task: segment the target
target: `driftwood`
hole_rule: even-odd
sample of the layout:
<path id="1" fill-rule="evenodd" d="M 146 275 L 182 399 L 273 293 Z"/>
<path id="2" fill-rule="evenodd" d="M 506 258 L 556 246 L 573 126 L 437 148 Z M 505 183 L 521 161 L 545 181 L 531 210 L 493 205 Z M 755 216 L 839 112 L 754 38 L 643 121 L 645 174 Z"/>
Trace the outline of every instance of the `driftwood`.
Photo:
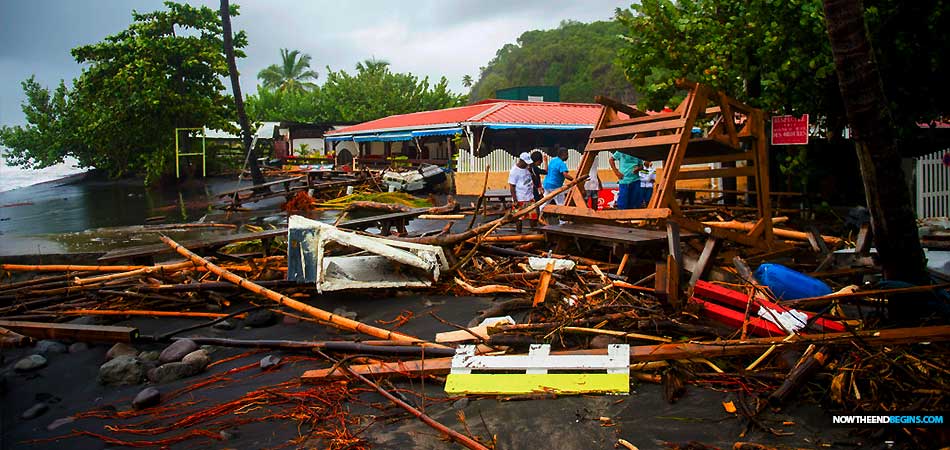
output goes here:
<path id="1" fill-rule="evenodd" d="M 488 450 L 488 448 L 474 440 L 445 426 L 383 389 L 378 385 L 357 372 L 350 370 L 345 364 L 340 366 L 344 371 L 357 378 L 364 383 L 370 386 L 393 403 L 402 408 L 426 424 L 442 433 L 451 440 L 455 441 L 472 450 Z M 326 359 L 338 365 L 341 363 L 318 351 Z"/>
<path id="2" fill-rule="evenodd" d="M 352 341 L 302 341 L 280 340 L 248 340 L 207 337 L 191 337 L 185 338 L 173 337 L 172 340 L 189 339 L 200 345 L 210 345 L 241 348 L 250 348 L 304 351 L 311 352 L 316 349 L 333 352 L 339 352 L 393 356 L 427 356 L 440 357 L 451 356 L 455 354 L 455 349 L 450 348 L 419 345 L 391 345 L 392 341 L 386 343 L 375 341 L 356 342 Z"/>
<path id="3" fill-rule="evenodd" d="M 162 240 L 180 254 L 196 264 L 221 277 L 237 285 L 280 304 L 312 316 L 319 320 L 332 323 L 344 329 L 362 333 L 382 339 L 409 342 L 426 342 L 421 339 L 369 325 L 334 314 L 301 302 L 247 280 L 211 263 L 178 244 L 167 236 L 162 236 Z"/>
<path id="4" fill-rule="evenodd" d="M 501 218 L 481 224 L 464 232 L 437 236 L 428 236 L 411 238 L 401 237 L 386 237 L 391 239 L 422 244 L 442 246 L 451 246 L 495 229 L 501 225 L 519 220 L 536 209 L 542 204 L 549 201 L 561 193 L 568 190 L 587 179 L 586 175 L 579 177 L 558 189 L 551 192 L 538 201 L 530 205 L 513 212 L 509 211 Z"/>
<path id="5" fill-rule="evenodd" d="M 508 286 L 498 285 L 488 285 L 476 287 L 458 278 L 455 278 L 456 285 L 457 284 L 468 292 L 476 295 L 495 294 L 503 293 L 506 294 L 523 294 L 526 292 L 522 289 L 514 288 Z"/>
<path id="6" fill-rule="evenodd" d="M 372 210 L 386 212 L 390 213 L 409 212 L 413 211 L 413 208 L 405 205 L 392 203 L 394 204 L 369 201 L 353 201 L 343 210 L 346 212 L 357 210 Z"/>

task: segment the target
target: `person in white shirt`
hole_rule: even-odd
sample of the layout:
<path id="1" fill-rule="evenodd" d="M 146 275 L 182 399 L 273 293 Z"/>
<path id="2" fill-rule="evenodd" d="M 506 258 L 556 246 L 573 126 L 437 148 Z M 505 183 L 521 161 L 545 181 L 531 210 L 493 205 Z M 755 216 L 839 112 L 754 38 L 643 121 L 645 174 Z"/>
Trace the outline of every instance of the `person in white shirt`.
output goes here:
<path id="1" fill-rule="evenodd" d="M 588 205 L 591 209 L 596 210 L 598 209 L 599 197 L 599 192 L 602 186 L 596 161 L 592 166 L 590 170 L 588 179 L 585 182 L 584 186 L 587 196 Z"/>
<path id="2" fill-rule="evenodd" d="M 653 166 L 652 161 L 644 161 L 642 169 L 638 173 L 640 181 L 640 203 L 636 208 L 643 208 L 648 204 L 652 196 L 654 185 L 656 178 L 656 168 Z"/>
<path id="3" fill-rule="evenodd" d="M 529 205 L 534 202 L 534 193 L 535 187 L 533 183 L 531 171 L 529 167 L 533 162 L 529 152 L 522 152 L 514 165 L 511 169 L 509 175 L 508 182 L 514 209 L 519 209 Z M 528 216 L 531 226 L 535 226 L 538 216 L 537 211 L 532 211 Z M 515 225 L 519 234 L 522 230 L 522 221 L 519 220 Z"/>

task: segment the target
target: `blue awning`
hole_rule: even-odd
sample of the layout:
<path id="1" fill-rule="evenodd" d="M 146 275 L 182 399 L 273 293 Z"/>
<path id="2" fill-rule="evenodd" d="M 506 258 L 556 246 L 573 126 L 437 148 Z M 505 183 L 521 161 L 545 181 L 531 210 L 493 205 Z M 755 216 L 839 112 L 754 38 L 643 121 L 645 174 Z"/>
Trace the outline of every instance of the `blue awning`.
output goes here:
<path id="1" fill-rule="evenodd" d="M 512 129 L 527 129 L 550 130 L 566 130 L 589 129 L 593 129 L 593 125 L 583 124 L 572 125 L 552 124 L 526 124 L 504 123 L 489 123 L 484 125 L 489 129 L 497 130 Z"/>
<path id="2" fill-rule="evenodd" d="M 451 128 L 447 128 L 435 129 L 412 131 L 412 137 L 438 136 L 443 136 L 454 135 L 462 133 L 462 128 L 458 127 Z"/>
<path id="3" fill-rule="evenodd" d="M 353 139 L 353 135 L 333 135 L 331 136 L 325 136 L 324 139 L 326 141 L 349 141 Z"/>
<path id="4" fill-rule="evenodd" d="M 404 141 L 408 141 L 412 140 L 412 132 L 392 132 L 390 133 L 381 133 L 372 135 L 354 136 L 353 140 L 357 142 L 383 142 Z"/>

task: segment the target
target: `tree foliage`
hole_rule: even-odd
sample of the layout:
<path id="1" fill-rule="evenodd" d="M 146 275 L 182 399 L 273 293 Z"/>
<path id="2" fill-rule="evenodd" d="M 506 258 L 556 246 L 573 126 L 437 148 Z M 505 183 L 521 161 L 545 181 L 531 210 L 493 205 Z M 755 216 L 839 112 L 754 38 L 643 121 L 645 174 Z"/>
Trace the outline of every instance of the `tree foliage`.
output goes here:
<path id="1" fill-rule="evenodd" d="M 722 0 L 644 0 L 627 10 L 617 10 L 616 17 L 624 28 L 624 42 L 619 54 L 625 73 L 642 97 L 641 102 L 652 109 L 675 103 L 680 99 L 674 85 L 675 79 L 684 78 L 709 84 L 749 103 L 775 113 L 809 114 L 825 123 L 830 131 L 840 130 L 846 123 L 830 46 L 825 30 L 825 19 L 821 0 L 753 0 L 742 2 Z M 915 122 L 932 120 L 941 113 L 950 97 L 945 90 L 934 89 L 948 69 L 948 38 L 944 32 L 950 19 L 942 0 L 901 1 L 897 0 L 865 0 L 871 37 L 881 66 L 886 92 L 905 131 L 913 129 Z"/>
<path id="2" fill-rule="evenodd" d="M 434 85 L 430 84 L 428 77 L 420 78 L 410 73 L 396 73 L 391 71 L 388 62 L 372 59 L 357 63 L 353 75 L 344 70 L 334 71 L 328 68 L 324 84 L 308 92 L 287 92 L 259 87 L 257 95 L 248 97 L 248 110 L 253 120 L 285 120 L 303 122 L 325 122 L 329 121 L 358 122 L 371 120 L 391 115 L 458 106 L 465 103 L 465 96 L 451 92 L 448 87 L 448 82 L 444 76 Z"/>
<path id="3" fill-rule="evenodd" d="M 496 90 L 523 85 L 559 85 L 561 101 L 592 102 L 595 95 L 606 95 L 629 102 L 635 101 L 635 92 L 617 64 L 617 49 L 623 44 L 618 37 L 625 29 L 616 21 L 603 21 L 588 23 L 565 21 L 557 29 L 527 31 L 519 37 L 516 44 L 508 44 L 499 49 L 493 59 L 481 69 L 478 81 L 472 86 L 471 97 L 473 101 L 494 97 Z"/>
<path id="4" fill-rule="evenodd" d="M 98 43 L 74 48 L 72 54 L 78 63 L 85 64 L 82 73 L 69 90 L 63 82 L 53 93 L 37 84 L 33 78 L 22 83 L 28 99 L 23 106 L 28 122 L 26 126 L 0 128 L 0 143 L 10 148 L 11 162 L 25 167 L 42 168 L 61 162 L 67 156 L 74 156 L 82 167 L 96 167 L 116 176 L 134 173 L 147 173 L 147 181 L 156 179 L 173 157 L 174 127 L 205 127 L 232 130 L 232 100 L 225 94 L 221 79 L 227 75 L 227 65 L 222 52 L 222 33 L 220 17 L 214 9 L 166 2 L 166 10 L 147 13 L 133 12 L 133 21 L 129 28 Z M 234 35 L 234 46 L 239 49 L 247 44 L 243 31 Z M 232 7 L 232 15 L 237 15 L 237 7 Z"/>
<path id="5" fill-rule="evenodd" d="M 268 89 L 275 89 L 281 91 L 291 91 L 296 92 L 313 90 L 317 85 L 312 81 L 318 79 L 318 74 L 310 68 L 311 55 L 302 54 L 297 50 L 280 49 L 281 64 L 273 64 L 259 72 L 258 77 L 262 82 L 263 86 Z"/>

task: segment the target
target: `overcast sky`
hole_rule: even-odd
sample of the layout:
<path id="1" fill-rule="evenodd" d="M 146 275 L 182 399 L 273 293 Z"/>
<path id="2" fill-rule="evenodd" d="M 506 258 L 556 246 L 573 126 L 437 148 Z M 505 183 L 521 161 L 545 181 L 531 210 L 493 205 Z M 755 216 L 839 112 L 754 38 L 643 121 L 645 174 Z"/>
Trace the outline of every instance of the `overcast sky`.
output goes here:
<path id="1" fill-rule="evenodd" d="M 461 78 L 467 74 L 477 79 L 479 67 L 484 66 L 505 43 L 512 43 L 526 30 L 555 28 L 565 18 L 587 22 L 611 18 L 616 7 L 628 7 L 632 0 L 421 0 L 379 1 L 231 0 L 241 6 L 241 15 L 233 20 L 234 29 L 244 29 L 248 35 L 247 57 L 238 61 L 244 92 L 254 92 L 257 84 L 256 75 L 261 69 L 279 61 L 279 48 L 297 49 L 312 56 L 312 67 L 324 78 L 327 67 L 351 71 L 356 62 L 373 57 L 389 61 L 393 70 L 437 78 L 445 74 L 453 90 L 462 92 Z M 61 79 L 71 80 L 79 75 L 80 67 L 69 54 L 72 47 L 97 42 L 128 27 L 132 10 L 145 12 L 163 8 L 160 0 L 0 0 L 0 125 L 22 124 L 24 120 L 20 105 L 24 99 L 20 83 L 34 73 L 41 84 L 53 87 Z M 191 0 L 195 4 L 203 4 L 217 9 L 219 2 Z"/>

